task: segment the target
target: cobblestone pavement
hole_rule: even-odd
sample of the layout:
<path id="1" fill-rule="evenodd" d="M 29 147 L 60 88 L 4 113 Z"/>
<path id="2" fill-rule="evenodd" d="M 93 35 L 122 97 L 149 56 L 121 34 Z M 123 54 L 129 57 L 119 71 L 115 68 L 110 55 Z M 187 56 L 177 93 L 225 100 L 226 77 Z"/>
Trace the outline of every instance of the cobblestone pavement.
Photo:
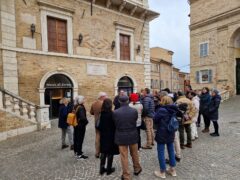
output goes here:
<path id="1" fill-rule="evenodd" d="M 121 171 L 120 161 L 117 155 L 113 161 L 117 171 L 110 176 L 98 176 L 99 166 L 99 160 L 94 158 L 94 142 L 93 123 L 89 124 L 84 145 L 84 150 L 89 157 L 89 160 L 83 161 L 78 161 L 73 157 L 73 153 L 68 149 L 64 150 L 60 150 L 60 131 L 56 126 L 56 121 L 54 127 L 49 130 L 33 133 L 13 138 L 0 143 L 0 179 L 7 180 L 18 179 L 22 180 L 47 179 L 52 179 L 61 180 L 65 179 L 100 180 L 111 180 L 120 179 Z M 209 180 L 236 180 L 240 179 L 240 110 L 240 96 L 225 103 L 221 106 L 220 130 L 221 136 L 218 138 L 213 138 L 206 134 L 199 133 L 200 137 L 193 145 L 193 149 L 187 149 L 183 151 L 183 159 L 177 166 L 177 170 L 178 178 L 167 177 L 170 179 Z M 142 174 L 138 177 L 133 177 L 134 180 L 153 180 L 158 179 L 154 176 L 153 171 L 159 168 L 155 146 L 153 150 L 140 151 L 140 157 L 143 170 Z M 142 132 L 143 140 L 146 134 Z"/>

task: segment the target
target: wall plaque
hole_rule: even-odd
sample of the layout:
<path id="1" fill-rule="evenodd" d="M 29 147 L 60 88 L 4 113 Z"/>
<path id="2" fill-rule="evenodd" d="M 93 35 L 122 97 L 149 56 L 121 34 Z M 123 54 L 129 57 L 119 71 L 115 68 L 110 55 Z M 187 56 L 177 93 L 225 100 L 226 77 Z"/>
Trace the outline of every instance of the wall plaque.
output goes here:
<path id="1" fill-rule="evenodd" d="M 107 75 L 107 64 L 91 64 L 93 63 L 89 64 L 88 62 L 87 67 L 87 74 L 90 75 L 99 75 L 97 76 Z"/>

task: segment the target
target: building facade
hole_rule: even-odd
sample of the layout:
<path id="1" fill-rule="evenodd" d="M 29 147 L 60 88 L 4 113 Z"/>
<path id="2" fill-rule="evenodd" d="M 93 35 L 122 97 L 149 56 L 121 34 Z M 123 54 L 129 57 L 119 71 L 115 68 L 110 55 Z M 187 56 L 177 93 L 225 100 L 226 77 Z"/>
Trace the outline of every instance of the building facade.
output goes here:
<path id="1" fill-rule="evenodd" d="M 179 72 L 179 91 L 184 92 L 186 92 L 186 86 L 191 85 L 190 80 L 190 74 L 185 72 Z M 196 90 L 196 88 L 193 88 L 193 90 Z"/>
<path id="2" fill-rule="evenodd" d="M 191 53 L 191 83 L 194 89 L 199 89 L 207 86 L 210 88 L 217 88 L 221 91 L 226 90 L 230 90 L 232 95 L 236 94 L 240 94 L 240 20 L 240 0 L 227 0 L 229 1 L 221 0 L 190 0 L 191 11 L 190 15 L 191 19 L 190 31 L 191 41 L 190 49 Z"/>
<path id="3" fill-rule="evenodd" d="M 171 90 L 173 90 L 173 70 L 172 57 L 174 53 L 172 51 L 158 47 L 155 47 L 150 49 L 151 63 L 151 89 L 157 91 L 167 88 L 168 88 Z"/>
<path id="4" fill-rule="evenodd" d="M 6 1 L 0 1 L 0 43 L 0 86 L 38 105 L 50 104 L 50 117 L 56 117 L 58 112 L 59 100 L 63 97 L 73 98 L 79 94 L 84 95 L 87 99 L 87 106 L 95 100 L 99 91 L 106 91 L 111 98 L 117 94 L 121 88 L 128 92 L 135 92 L 144 87 L 150 87 L 151 81 L 150 73 L 151 69 L 149 43 L 149 23 L 152 19 L 157 18 L 159 14 L 148 9 L 148 0 L 126 0 L 122 1 L 104 0 L 95 0 L 91 1 L 85 0 L 32 0 L 22 1 L 8 0 Z"/>
<path id="5" fill-rule="evenodd" d="M 172 84 L 173 83 L 172 87 L 172 91 L 174 92 L 178 92 L 180 90 L 179 81 L 179 75 L 180 69 L 173 67 Z"/>

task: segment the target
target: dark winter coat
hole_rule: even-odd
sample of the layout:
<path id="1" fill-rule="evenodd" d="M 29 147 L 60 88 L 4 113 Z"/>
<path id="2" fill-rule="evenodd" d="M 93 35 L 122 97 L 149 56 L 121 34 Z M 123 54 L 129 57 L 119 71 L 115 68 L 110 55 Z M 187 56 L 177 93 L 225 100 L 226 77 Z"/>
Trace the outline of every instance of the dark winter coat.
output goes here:
<path id="1" fill-rule="evenodd" d="M 138 134 L 136 124 L 138 117 L 138 111 L 130 107 L 129 106 L 128 104 L 124 104 L 118 109 L 113 112 L 113 115 L 116 129 L 115 136 L 115 143 L 118 145 L 130 145 L 138 143 Z"/>
<path id="2" fill-rule="evenodd" d="M 208 93 L 204 93 L 206 94 L 202 94 L 200 97 L 200 113 L 204 115 L 207 115 L 208 114 L 208 110 L 211 99 L 211 95 Z"/>
<path id="3" fill-rule="evenodd" d="M 71 112 L 70 108 L 68 107 L 70 106 L 65 106 L 63 103 L 61 106 L 60 104 L 59 113 L 59 118 L 58 127 L 63 129 L 67 129 L 69 125 L 67 123 L 67 117 L 69 112 Z"/>
<path id="4" fill-rule="evenodd" d="M 77 120 L 78 124 L 76 127 L 80 129 L 85 128 L 87 127 L 85 126 L 89 123 L 88 122 L 86 114 L 86 110 L 84 105 L 79 105 L 75 107 Z"/>
<path id="5" fill-rule="evenodd" d="M 114 99 L 113 103 L 114 105 L 114 110 L 119 109 L 120 108 L 119 95 L 117 95 Z"/>
<path id="6" fill-rule="evenodd" d="M 178 109 L 177 106 L 173 105 L 165 105 L 167 106 L 162 106 L 156 113 L 154 117 L 154 124 L 156 125 L 157 129 L 157 130 L 156 134 L 155 139 L 158 144 L 164 144 L 173 143 L 174 141 L 175 136 L 175 132 L 169 132 L 167 127 L 173 114 L 177 114 L 178 113 Z"/>
<path id="7" fill-rule="evenodd" d="M 143 117 L 148 117 L 153 118 L 155 109 L 154 100 L 153 96 L 152 96 L 149 94 L 147 94 L 143 99 Z"/>
<path id="8" fill-rule="evenodd" d="M 209 109 L 208 116 L 210 120 L 218 120 L 219 118 L 219 108 L 221 101 L 221 96 L 219 95 L 215 95 L 217 96 L 213 96 L 211 99 L 211 101 L 209 105 Z"/>
<path id="9" fill-rule="evenodd" d="M 114 143 L 115 130 L 116 130 L 113 118 L 113 112 L 101 112 L 100 122 L 99 125 L 98 129 L 100 132 L 100 152 L 103 153 L 108 154 L 112 154 L 114 155 L 119 154 L 118 146 Z"/>

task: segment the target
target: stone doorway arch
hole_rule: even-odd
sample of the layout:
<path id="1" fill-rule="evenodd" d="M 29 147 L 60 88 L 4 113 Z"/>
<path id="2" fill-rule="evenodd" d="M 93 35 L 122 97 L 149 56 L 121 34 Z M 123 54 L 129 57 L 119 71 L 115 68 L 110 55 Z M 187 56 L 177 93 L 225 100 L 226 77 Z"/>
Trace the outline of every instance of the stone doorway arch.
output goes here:
<path id="1" fill-rule="evenodd" d="M 122 90 L 123 90 L 129 93 L 136 93 L 137 91 L 137 84 L 136 80 L 132 77 L 128 75 L 122 75 L 118 77 L 115 82 L 115 95 L 117 95 L 121 89 Z"/>
<path id="2" fill-rule="evenodd" d="M 78 94 L 78 84 L 76 80 L 68 73 L 63 71 L 53 71 L 46 73 L 42 78 L 39 85 L 39 91 L 40 105 L 45 105 L 45 97 L 46 83 L 49 78 L 55 75 L 62 75 L 69 79 L 71 81 L 72 85 L 72 97 L 75 98 Z"/>
<path id="3" fill-rule="evenodd" d="M 230 62 L 233 61 L 233 65 L 232 68 L 234 70 L 230 72 L 233 72 L 231 75 L 231 76 L 233 84 L 234 82 L 233 93 L 236 94 L 240 95 L 240 27 L 239 27 L 235 29 L 235 30 L 232 34 L 229 41 L 229 60 Z"/>

